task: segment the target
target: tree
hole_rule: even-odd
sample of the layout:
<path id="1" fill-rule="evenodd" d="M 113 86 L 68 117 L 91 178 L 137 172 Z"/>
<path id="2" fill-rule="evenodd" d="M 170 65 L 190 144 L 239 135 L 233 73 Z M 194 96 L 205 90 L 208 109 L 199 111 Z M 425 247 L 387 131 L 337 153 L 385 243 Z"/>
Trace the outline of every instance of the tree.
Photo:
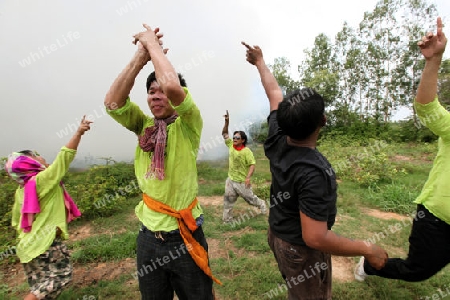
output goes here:
<path id="1" fill-rule="evenodd" d="M 296 80 L 292 79 L 290 74 L 291 70 L 291 65 L 289 60 L 285 57 L 279 57 L 274 59 L 274 64 L 269 66 L 280 87 L 282 88 L 284 92 L 288 92 L 299 88 L 299 84 Z"/>
<path id="2" fill-rule="evenodd" d="M 338 84 L 339 80 L 338 74 L 333 71 L 337 69 L 333 53 L 332 44 L 330 40 L 326 35 L 322 33 L 315 38 L 314 47 L 310 50 L 306 50 L 304 51 L 306 58 L 298 68 L 299 72 L 301 75 L 301 83 L 303 86 L 313 88 L 324 97 L 327 106 L 332 106 L 334 102 L 339 94 Z"/>
<path id="3" fill-rule="evenodd" d="M 421 0 L 407 0 L 404 4 L 404 8 L 401 16 L 402 24 L 400 33 L 405 45 L 397 68 L 393 70 L 393 79 L 394 85 L 398 90 L 396 96 L 400 104 L 406 106 L 410 107 L 413 112 L 413 122 L 418 129 L 421 125 L 414 111 L 413 103 L 419 83 L 422 70 L 424 66 L 424 62 L 417 43 L 426 33 L 424 27 L 428 24 L 434 24 L 437 16 L 436 8 L 433 4 L 429 4 Z"/>
<path id="4" fill-rule="evenodd" d="M 366 105 L 366 113 L 371 113 L 376 120 L 388 122 L 392 109 L 396 107 L 398 103 L 393 91 L 395 90 L 394 83 L 391 78 L 393 69 L 395 69 L 399 59 L 399 55 L 402 51 L 401 39 L 395 29 L 398 24 L 398 12 L 402 4 L 402 0 L 382 0 L 377 3 L 375 9 L 371 12 L 365 13 L 363 21 L 360 24 L 361 38 L 366 49 L 366 59 L 364 60 L 366 73 L 369 79 L 365 94 L 367 100 Z"/>
<path id="5" fill-rule="evenodd" d="M 297 81 L 291 77 L 291 64 L 289 60 L 285 57 L 279 57 L 274 59 L 274 63 L 268 65 L 277 81 L 278 85 L 282 88 L 283 92 L 286 93 L 294 90 L 299 89 L 300 85 L 298 81 Z M 263 143 L 266 139 L 268 134 L 268 125 L 266 119 L 262 119 L 254 122 L 249 129 L 249 134 L 255 142 Z"/>
<path id="6" fill-rule="evenodd" d="M 114 163 L 114 164 L 118 162 L 111 157 L 100 157 L 98 158 L 105 161 L 105 165 L 107 166 L 113 163 Z"/>

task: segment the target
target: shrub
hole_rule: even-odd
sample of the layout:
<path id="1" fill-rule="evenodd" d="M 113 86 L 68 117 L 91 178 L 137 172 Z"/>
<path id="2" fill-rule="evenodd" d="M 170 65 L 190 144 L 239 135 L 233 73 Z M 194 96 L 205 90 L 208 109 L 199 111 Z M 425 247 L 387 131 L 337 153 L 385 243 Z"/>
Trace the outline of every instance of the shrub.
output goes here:
<path id="1" fill-rule="evenodd" d="M 11 221 L 11 213 L 12 207 L 14 203 L 14 195 L 17 188 L 18 184 L 11 179 L 7 174 L 3 167 L 4 163 L 4 159 L 1 159 L 0 164 L 2 167 L 0 170 L 0 213 L 1 217 L 0 222 L 0 226 L 6 226 L 10 225 Z"/>
<path id="2" fill-rule="evenodd" d="M 391 182 L 397 175 L 406 173 L 405 169 L 399 169 L 391 165 L 385 150 L 388 144 L 386 142 L 377 140 L 369 140 L 367 145 L 366 141 L 360 142 L 357 140 L 348 141 L 351 146 L 340 146 L 341 141 L 337 142 L 326 139 L 321 141 L 320 150 L 328 159 L 337 175 L 338 179 L 356 182 L 366 187 L 377 183 L 386 182 Z"/>
<path id="3" fill-rule="evenodd" d="M 268 124 L 266 120 L 261 120 L 260 122 L 256 122 L 251 125 L 249 129 L 249 137 L 251 137 L 252 141 L 260 143 L 264 143 L 267 138 L 268 134 Z"/>
<path id="4" fill-rule="evenodd" d="M 103 217 L 112 215 L 114 212 L 122 210 L 129 198 L 134 197 L 141 193 L 135 178 L 133 164 L 118 163 L 113 165 L 103 166 L 95 166 L 85 172 L 80 173 L 70 174 L 66 177 L 65 183 L 67 190 L 77 204 L 84 217 L 90 219 L 94 217 L 103 216 Z"/>
<path id="5" fill-rule="evenodd" d="M 415 124 L 413 119 L 404 121 L 400 121 L 394 124 L 392 130 L 384 134 L 386 135 L 390 135 L 392 139 L 391 140 L 395 142 L 424 142 L 429 143 L 437 140 L 437 136 L 432 133 L 429 129 L 424 126 L 420 124 L 419 125 Z"/>
<path id="6" fill-rule="evenodd" d="M 270 183 L 267 182 L 263 179 L 255 176 L 255 177 L 252 181 L 252 188 L 255 195 L 264 200 L 269 200 L 270 198 Z"/>
<path id="7" fill-rule="evenodd" d="M 401 214 L 410 214 L 414 209 L 416 205 L 412 202 L 416 199 L 420 192 L 410 188 L 400 183 L 391 183 L 386 185 L 380 186 L 375 184 L 371 186 L 368 190 L 368 194 L 367 199 L 376 206 L 381 207 L 384 211 L 400 213 Z"/>

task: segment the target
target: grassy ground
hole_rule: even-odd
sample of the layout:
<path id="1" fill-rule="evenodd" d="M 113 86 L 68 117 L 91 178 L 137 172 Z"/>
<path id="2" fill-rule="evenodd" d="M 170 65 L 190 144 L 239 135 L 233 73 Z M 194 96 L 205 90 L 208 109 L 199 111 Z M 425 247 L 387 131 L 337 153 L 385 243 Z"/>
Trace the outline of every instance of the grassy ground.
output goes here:
<path id="1" fill-rule="evenodd" d="M 214 275 L 223 282 L 223 286 L 214 285 L 218 299 L 286 299 L 284 284 L 266 240 L 267 216 L 259 215 L 241 199 L 237 203 L 235 215 L 240 221 L 231 225 L 223 224 L 221 220 L 222 209 L 221 198 L 227 173 L 227 160 L 199 163 L 199 193 L 202 200 L 206 221 L 204 229 L 210 248 L 211 265 Z M 407 255 L 411 218 L 406 215 L 414 211 L 414 205 L 410 203 L 417 195 L 426 179 L 435 153 L 435 145 L 406 145 L 387 146 L 384 150 L 387 154 L 391 165 L 405 168 L 407 175 L 400 174 L 391 181 L 368 188 L 349 180 L 339 181 L 338 216 L 333 230 L 345 236 L 367 240 L 372 239 L 387 249 L 391 257 Z M 80 220 L 70 224 L 71 240 L 67 243 L 71 249 L 75 269 L 73 286 L 63 292 L 59 299 L 140 299 L 135 274 L 135 249 L 138 224 L 133 212 L 134 206 L 140 199 L 134 197 L 122 212 L 108 218 L 99 218 L 89 222 Z M 333 300 L 369 299 L 393 300 L 408 299 L 443 299 L 449 295 L 450 271 L 448 267 L 430 279 L 420 283 L 408 283 L 378 278 L 369 278 L 363 283 L 353 281 L 352 272 L 358 258 L 333 257 Z M 21 273 L 21 266 L 4 259 L 1 265 L 0 299 L 21 299 L 26 292 L 27 286 Z M 270 178 L 269 166 L 261 146 L 252 145 L 257 161 L 254 190 L 261 194 L 265 192 Z M 395 232 L 388 231 L 394 226 L 400 229 Z M 348 151 L 358 151 L 357 147 Z M 326 152 L 332 149 L 320 149 Z"/>

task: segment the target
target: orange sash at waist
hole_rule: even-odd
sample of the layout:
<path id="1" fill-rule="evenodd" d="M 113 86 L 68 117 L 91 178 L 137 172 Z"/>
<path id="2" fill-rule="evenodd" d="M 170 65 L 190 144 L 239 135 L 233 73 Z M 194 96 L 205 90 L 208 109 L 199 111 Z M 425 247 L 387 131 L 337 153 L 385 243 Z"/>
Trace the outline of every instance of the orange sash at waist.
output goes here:
<path id="1" fill-rule="evenodd" d="M 208 261 L 208 254 L 204 248 L 194 239 L 191 232 L 195 231 L 198 227 L 192 213 L 192 209 L 199 203 L 196 197 L 187 208 L 177 211 L 165 204 L 153 199 L 143 192 L 143 200 L 149 209 L 171 216 L 177 219 L 180 234 L 191 256 L 200 269 L 215 282 L 221 285 L 223 284 L 218 279 L 213 276 Z"/>

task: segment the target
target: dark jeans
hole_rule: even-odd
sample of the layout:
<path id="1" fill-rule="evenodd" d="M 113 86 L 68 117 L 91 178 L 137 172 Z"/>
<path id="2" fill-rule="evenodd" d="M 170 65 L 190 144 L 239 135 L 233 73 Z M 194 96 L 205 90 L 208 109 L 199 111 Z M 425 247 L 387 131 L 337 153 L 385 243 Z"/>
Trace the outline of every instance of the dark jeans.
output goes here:
<path id="1" fill-rule="evenodd" d="M 189 247 L 186 247 L 179 232 L 162 235 L 163 239 L 156 237 L 154 232 L 150 231 L 144 227 L 140 231 L 137 240 L 137 274 L 142 300 L 172 300 L 175 292 L 180 300 L 213 300 L 212 279 L 209 277 L 196 265 L 188 251 Z M 208 246 L 201 225 L 193 234 L 194 238 L 208 251 Z"/>
<path id="2" fill-rule="evenodd" d="M 406 259 L 394 258 L 390 258 L 384 267 L 380 270 L 374 269 L 365 259 L 364 268 L 365 272 L 369 275 L 375 275 L 386 278 L 397 279 L 412 282 L 424 281 L 434 275 L 450 262 L 450 225 L 432 215 L 423 205 L 417 205 L 417 214 L 414 219 L 411 233 L 409 239 L 410 246 L 408 255 Z"/>
<path id="3" fill-rule="evenodd" d="M 273 252 L 281 274 L 286 283 L 276 289 L 281 291 L 283 288 L 288 291 L 288 300 L 330 300 L 332 295 L 332 276 L 331 255 L 305 246 L 293 245 L 275 236 L 269 229 L 268 234 L 268 243 Z M 271 297 L 273 294 L 271 289 L 265 296 Z"/>

